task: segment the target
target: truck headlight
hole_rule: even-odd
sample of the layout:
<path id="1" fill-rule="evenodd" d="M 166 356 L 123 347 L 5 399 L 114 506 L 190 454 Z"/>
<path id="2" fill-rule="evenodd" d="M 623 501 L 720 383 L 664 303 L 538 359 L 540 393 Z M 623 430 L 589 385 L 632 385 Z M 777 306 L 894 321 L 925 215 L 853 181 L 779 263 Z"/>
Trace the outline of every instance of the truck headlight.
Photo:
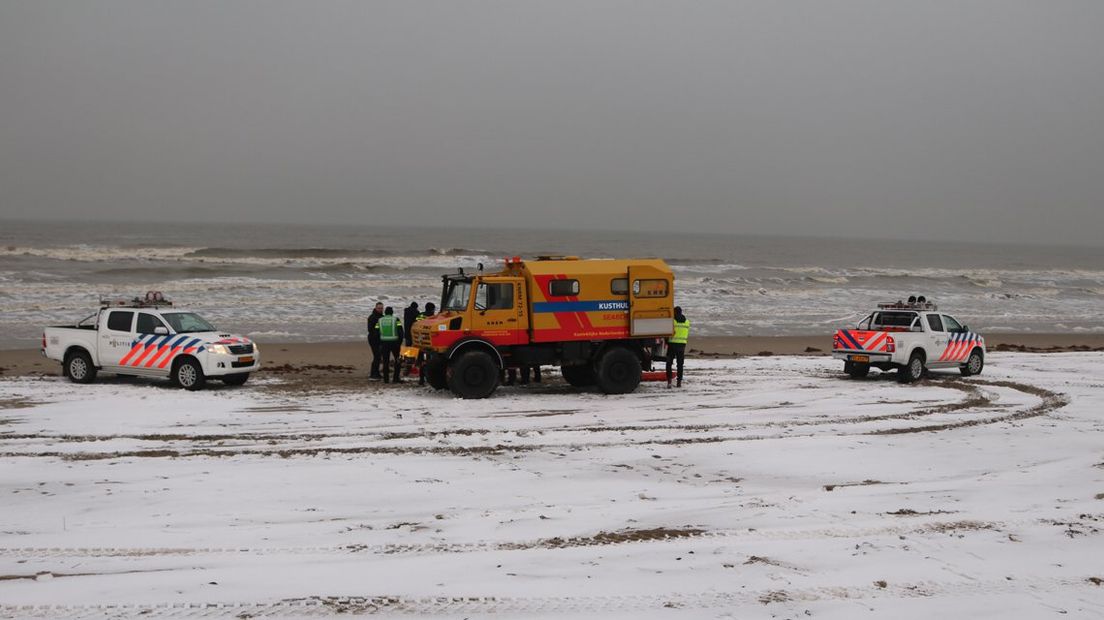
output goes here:
<path id="1" fill-rule="evenodd" d="M 212 344 L 207 346 L 208 352 L 212 354 L 223 355 L 229 355 L 230 352 L 226 345 L 216 344 Z"/>

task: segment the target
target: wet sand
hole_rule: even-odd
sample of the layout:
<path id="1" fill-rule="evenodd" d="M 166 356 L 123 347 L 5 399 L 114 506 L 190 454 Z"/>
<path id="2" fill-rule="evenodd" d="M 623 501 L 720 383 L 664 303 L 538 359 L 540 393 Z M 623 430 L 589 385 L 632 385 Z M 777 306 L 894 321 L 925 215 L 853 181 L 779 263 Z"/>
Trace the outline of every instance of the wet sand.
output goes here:
<path id="1" fill-rule="evenodd" d="M 358 376 L 366 374 L 372 357 L 366 341 L 318 343 L 259 343 L 264 369 L 277 374 L 307 374 L 316 375 L 333 374 Z M 816 336 L 751 336 L 690 338 L 690 356 L 717 357 L 768 355 L 828 355 L 831 351 L 832 340 L 830 335 Z M 1104 351 L 1104 334 L 986 334 L 986 341 L 991 351 L 1016 351 L 1040 353 L 1078 351 Z M 55 375 L 60 373 L 60 364 L 43 357 L 37 349 L 0 350 L 0 376 Z"/>

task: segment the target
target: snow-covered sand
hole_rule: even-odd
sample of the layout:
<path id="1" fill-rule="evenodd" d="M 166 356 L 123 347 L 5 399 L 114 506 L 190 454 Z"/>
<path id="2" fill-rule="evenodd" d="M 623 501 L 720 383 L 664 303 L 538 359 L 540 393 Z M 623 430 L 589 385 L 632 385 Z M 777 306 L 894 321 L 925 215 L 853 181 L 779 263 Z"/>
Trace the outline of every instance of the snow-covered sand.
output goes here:
<path id="1" fill-rule="evenodd" d="M 993 354 L 980 378 L 941 373 L 916 386 L 902 386 L 882 375 L 862 381 L 841 380 L 836 361 L 804 357 L 693 361 L 686 389 L 673 391 L 652 383 L 624 398 L 571 390 L 559 381 L 501 390 L 489 401 L 463 401 L 411 386 L 307 394 L 282 391 L 275 376 L 242 387 L 187 394 L 159 382 L 112 379 L 82 387 L 54 377 L 0 380 L 0 617 L 294 617 L 357 613 L 546 618 L 581 617 L 1019 618 L 1104 617 L 1104 354 L 1054 354 Z"/>

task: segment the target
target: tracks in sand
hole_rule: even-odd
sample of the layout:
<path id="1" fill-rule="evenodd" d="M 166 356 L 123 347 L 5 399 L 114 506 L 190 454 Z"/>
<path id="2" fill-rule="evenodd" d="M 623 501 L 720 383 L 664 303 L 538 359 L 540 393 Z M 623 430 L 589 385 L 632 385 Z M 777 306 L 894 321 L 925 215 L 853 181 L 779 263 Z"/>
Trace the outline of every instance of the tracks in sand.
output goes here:
<path id="1" fill-rule="evenodd" d="M 74 461 L 131 458 L 220 458 L 242 456 L 291 458 L 333 455 L 432 455 L 482 457 L 536 451 L 571 451 L 616 448 L 627 444 L 660 446 L 782 439 L 820 435 L 884 435 L 947 431 L 983 425 L 1016 421 L 1048 414 L 1070 403 L 1068 396 L 1025 383 L 997 380 L 942 378 L 927 383 L 964 393 L 959 401 L 888 414 L 858 415 L 847 413 L 809 418 L 785 418 L 786 404 L 768 408 L 780 418 L 757 422 L 680 424 L 663 421 L 652 424 L 567 425 L 536 427 L 515 430 L 483 428 L 444 428 L 410 431 L 270 433 L 256 432 L 203 434 L 173 433 L 85 435 L 81 434 L 17 433 L 0 434 L 8 449 L 0 453 L 0 457 L 55 458 Z M 1039 399 L 1035 404 L 997 412 L 992 393 L 982 387 L 1010 389 Z M 43 442 L 86 445 L 93 449 L 77 450 L 12 449 L 23 443 Z M 127 450 L 94 449 L 97 443 L 124 440 L 154 444 Z M 725 405 L 714 401 L 708 406 L 719 410 Z M 934 416 L 944 416 L 938 421 L 929 421 Z M 945 414 L 957 414 L 948 420 Z"/>

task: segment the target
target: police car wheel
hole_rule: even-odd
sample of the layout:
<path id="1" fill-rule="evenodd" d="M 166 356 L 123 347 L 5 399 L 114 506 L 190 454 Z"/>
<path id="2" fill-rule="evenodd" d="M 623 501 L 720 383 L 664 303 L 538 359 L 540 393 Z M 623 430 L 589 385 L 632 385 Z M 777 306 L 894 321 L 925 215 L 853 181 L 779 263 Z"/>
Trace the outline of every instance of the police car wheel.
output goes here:
<path id="1" fill-rule="evenodd" d="M 193 359 L 185 359 L 177 364 L 174 368 L 172 378 L 176 385 L 190 391 L 202 390 L 205 385 L 206 378 L 198 362 Z"/>
<path id="2" fill-rule="evenodd" d="M 237 373 L 235 374 L 225 375 L 221 377 L 221 381 L 226 385 L 239 386 L 245 384 L 251 374 L 247 373 Z"/>
<path id="3" fill-rule="evenodd" d="M 849 367 L 845 369 L 850 378 L 855 379 L 861 379 L 868 376 L 870 371 L 870 364 L 865 364 L 848 362 Z"/>
<path id="4" fill-rule="evenodd" d="M 900 368 L 897 373 L 897 378 L 900 383 L 912 383 L 919 380 L 923 377 L 925 370 L 923 356 L 918 352 L 911 355 L 908 365 L 903 368 Z"/>
<path id="5" fill-rule="evenodd" d="M 599 389 L 606 394 L 621 394 L 633 392 L 640 383 L 642 371 L 640 360 L 634 352 L 622 347 L 616 347 L 605 351 L 597 362 L 596 383 Z"/>
<path id="6" fill-rule="evenodd" d="M 962 376 L 970 376 L 980 374 L 984 366 L 984 360 L 980 350 L 974 350 L 970 355 L 966 363 L 959 369 Z"/>
<path id="7" fill-rule="evenodd" d="M 85 384 L 90 383 L 95 380 L 97 372 L 96 368 L 93 364 L 90 355 L 85 351 L 79 350 L 71 353 L 67 356 L 64 367 L 65 373 L 72 382 Z"/>
<path id="8" fill-rule="evenodd" d="M 447 372 L 447 380 L 450 391 L 464 399 L 477 399 L 489 397 L 498 386 L 498 368 L 491 356 L 483 351 L 468 351 L 450 362 Z"/>
<path id="9" fill-rule="evenodd" d="M 594 370 L 589 364 L 581 364 L 583 365 L 564 366 L 560 369 L 566 382 L 574 387 L 584 387 L 593 386 L 596 381 Z"/>

